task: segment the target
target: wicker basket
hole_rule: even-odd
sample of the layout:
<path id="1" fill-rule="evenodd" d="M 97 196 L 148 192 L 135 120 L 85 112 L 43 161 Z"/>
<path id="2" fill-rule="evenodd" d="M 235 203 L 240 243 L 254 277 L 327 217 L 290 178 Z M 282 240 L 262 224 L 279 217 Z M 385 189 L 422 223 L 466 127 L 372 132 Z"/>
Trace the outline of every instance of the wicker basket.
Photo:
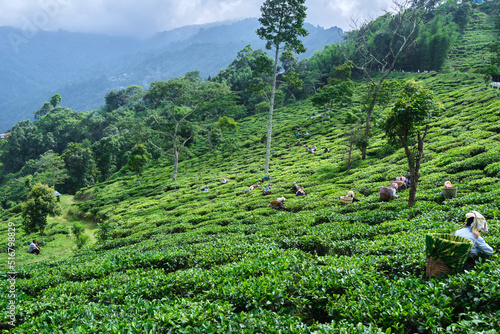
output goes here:
<path id="1" fill-rule="evenodd" d="M 434 260 L 430 256 L 428 259 L 427 257 L 426 268 L 426 275 L 429 276 L 433 276 L 440 277 L 438 276 L 448 275 L 452 274 L 452 270 L 440 259 L 439 258 Z"/>
<path id="2" fill-rule="evenodd" d="M 457 187 L 446 187 L 448 188 L 443 188 L 442 191 L 443 196 L 445 199 L 449 199 L 453 198 L 457 196 Z"/>
<path id="3" fill-rule="evenodd" d="M 273 200 L 271 201 L 270 202 L 270 207 L 274 209 L 280 209 L 279 202 L 277 201 Z"/>
<path id="4" fill-rule="evenodd" d="M 385 187 L 381 186 L 380 189 L 380 200 L 388 202 L 389 201 L 392 199 L 392 189 L 388 187 Z"/>
<path id="5" fill-rule="evenodd" d="M 427 260 L 426 273 L 427 276 L 438 276 L 455 274 L 461 271 L 473 245 L 473 243 L 468 239 L 450 234 L 442 233 L 426 234 L 426 256 Z"/>
<path id="6" fill-rule="evenodd" d="M 353 198 L 348 196 L 341 196 L 340 199 L 340 203 L 341 205 L 345 205 L 353 203 Z"/>

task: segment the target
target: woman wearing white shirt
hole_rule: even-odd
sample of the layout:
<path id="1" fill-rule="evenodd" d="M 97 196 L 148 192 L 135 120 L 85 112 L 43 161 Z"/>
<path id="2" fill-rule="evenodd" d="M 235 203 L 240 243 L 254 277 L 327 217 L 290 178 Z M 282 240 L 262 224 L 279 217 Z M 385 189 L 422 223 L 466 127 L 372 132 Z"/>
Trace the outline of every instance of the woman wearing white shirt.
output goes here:
<path id="1" fill-rule="evenodd" d="M 455 232 L 455 235 L 471 240 L 474 244 L 469 255 L 469 258 L 464 266 L 464 270 L 468 270 L 472 269 L 475 263 L 475 260 L 480 253 L 487 255 L 491 255 L 494 251 L 492 247 L 486 243 L 484 239 L 479 235 L 482 233 L 487 233 L 488 229 L 486 220 L 481 214 L 476 211 L 473 211 L 466 214 L 467 220 L 463 228 L 460 229 Z"/>

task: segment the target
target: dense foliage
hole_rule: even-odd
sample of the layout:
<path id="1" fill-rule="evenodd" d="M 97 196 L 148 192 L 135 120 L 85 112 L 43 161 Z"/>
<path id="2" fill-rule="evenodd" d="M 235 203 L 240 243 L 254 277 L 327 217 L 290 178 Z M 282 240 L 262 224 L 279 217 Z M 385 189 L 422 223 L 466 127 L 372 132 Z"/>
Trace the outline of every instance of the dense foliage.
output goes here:
<path id="1" fill-rule="evenodd" d="M 383 125 L 386 135 L 390 141 L 395 141 L 403 147 L 408 161 L 409 173 L 411 183 L 409 193 L 408 206 L 411 207 L 415 204 L 417 188 L 420 177 L 420 169 L 422 160 L 424 156 L 424 144 L 429 128 L 429 124 L 432 120 L 440 111 L 440 106 L 435 102 L 431 91 L 422 87 L 420 83 L 410 80 L 405 83 L 402 89 L 400 97 L 394 104 L 391 110 L 388 111 L 386 117 L 383 121 Z"/>
<path id="2" fill-rule="evenodd" d="M 6 140 L 1 140 L 2 182 L 0 244 L 6 245 L 9 228 L 16 227 L 17 252 L 23 252 L 32 236 L 38 237 L 42 250 L 51 246 L 51 233 L 44 238 L 23 232 L 21 202 L 26 201 L 27 187 L 35 178 L 45 175 L 40 163 L 41 156 L 50 150 L 64 161 L 68 176 L 59 187 L 75 194 L 76 203 L 66 219 L 76 218 L 98 224 L 97 241 L 92 244 L 78 226 L 64 221 L 49 228 L 67 235 L 70 225 L 79 249 L 75 255 L 16 266 L 16 333 L 37 332 L 256 333 L 448 333 L 495 332 L 500 326 L 499 299 L 500 268 L 498 263 L 499 235 L 500 155 L 499 92 L 484 84 L 483 73 L 454 71 L 449 73 L 392 73 L 374 111 L 373 135 L 364 161 L 353 143 L 370 88 L 359 76 L 345 63 L 332 45 L 305 62 L 295 62 L 290 57 L 283 67 L 298 69 L 304 84 L 302 92 L 277 104 L 270 172 L 273 194 L 264 196 L 260 188 L 249 191 L 249 186 L 263 180 L 267 109 L 241 102 L 254 99 L 244 87 L 236 90 L 242 101 L 229 91 L 238 82 L 247 87 L 263 79 L 250 76 L 258 52 L 247 47 L 230 67 L 213 80 L 202 80 L 196 70 L 170 82 L 157 82 L 146 90 L 132 87 L 109 93 L 101 110 L 81 114 L 49 103 L 35 122 L 19 122 Z M 409 191 L 399 193 L 400 198 L 387 203 L 379 201 L 379 188 L 409 171 L 405 150 L 385 135 L 381 116 L 400 96 L 404 81 L 419 80 L 425 109 L 427 89 L 434 90 L 434 99 L 446 108 L 430 120 L 423 113 L 411 126 L 428 126 L 415 205 L 408 207 Z M 489 258 L 481 258 L 474 270 L 443 278 L 428 278 L 425 274 L 425 233 L 452 232 L 462 226 L 466 212 L 477 210 L 488 219 L 491 233 L 484 238 L 497 251 Z M 186 146 L 180 150 L 177 181 L 172 180 L 173 160 L 160 152 L 173 147 L 167 134 L 186 116 L 178 134 Z M 1 319 L 7 319 L 10 281 L 1 280 L 0 305 Z M 445 179 L 458 187 L 458 197 L 444 201 L 439 193 Z M 361 201 L 342 207 L 338 198 L 352 189 Z M 270 209 L 270 201 L 285 195 L 287 211 Z M 305 188 L 307 196 L 294 197 L 291 187 L 294 181 Z M 403 113 L 415 106 L 403 96 L 399 105 Z M 211 96 L 212 88 L 221 93 L 220 99 L 196 99 Z M 307 153 L 301 145 L 318 146 L 316 153 Z M 302 99 L 324 86 L 316 99 Z M 7 253 L 0 253 L 6 277 Z M 279 88 L 285 97 L 291 91 L 283 83 Z M 485 14 L 472 7 L 481 23 Z M 415 134 L 420 128 L 411 127 L 409 134 Z M 2 321 L 1 330 L 12 329 Z M 332 112 L 320 117 L 332 104 Z M 463 35 L 472 31 L 468 23 Z M 344 96 L 331 98 L 340 91 Z"/>
<path id="3" fill-rule="evenodd" d="M 56 200 L 53 189 L 40 183 L 36 183 L 29 191 L 28 198 L 26 202 L 22 204 L 22 209 L 23 227 L 26 233 L 39 232 L 43 235 L 44 230 L 47 224 L 47 215 L 56 215 L 61 213 L 61 209 Z"/>

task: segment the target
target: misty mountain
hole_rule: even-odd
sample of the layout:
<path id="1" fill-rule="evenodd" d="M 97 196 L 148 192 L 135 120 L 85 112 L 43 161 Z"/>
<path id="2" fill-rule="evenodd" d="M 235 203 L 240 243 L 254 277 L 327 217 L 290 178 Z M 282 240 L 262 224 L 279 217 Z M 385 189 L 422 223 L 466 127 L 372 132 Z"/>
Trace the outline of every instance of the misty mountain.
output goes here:
<path id="1" fill-rule="evenodd" d="M 192 25 L 158 33 L 146 40 L 97 34 L 75 33 L 64 31 L 50 32 L 46 31 L 30 32 L 8 27 L 0 27 L 0 59 L 2 63 L 0 70 L 0 89 L 4 92 L 0 96 L 0 132 L 6 131 L 17 122 L 24 119 L 32 119 L 33 113 L 41 107 L 54 94 L 59 93 L 62 97 L 62 105 L 78 111 L 86 111 L 95 109 L 104 104 L 104 96 L 109 90 L 123 88 L 133 84 L 141 85 L 146 88 L 155 80 L 167 80 L 173 77 L 179 77 L 190 71 L 199 70 L 202 77 L 214 76 L 234 60 L 238 51 L 250 44 L 253 49 L 265 49 L 265 42 L 259 39 L 255 32 L 260 25 L 256 17 L 236 22 L 222 22 L 204 25 Z M 335 27 L 327 29 L 317 26 L 305 24 L 310 35 L 302 39 L 308 51 L 300 56 L 301 60 L 327 45 L 338 42 L 342 39 L 343 31 Z"/>

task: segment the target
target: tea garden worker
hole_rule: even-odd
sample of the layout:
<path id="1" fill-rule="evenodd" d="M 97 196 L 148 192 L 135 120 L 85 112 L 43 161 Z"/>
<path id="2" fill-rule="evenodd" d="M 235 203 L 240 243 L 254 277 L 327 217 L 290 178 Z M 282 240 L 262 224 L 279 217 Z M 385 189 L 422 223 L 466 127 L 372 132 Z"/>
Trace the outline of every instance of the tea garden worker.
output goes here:
<path id="1" fill-rule="evenodd" d="M 271 194 L 271 184 L 267 184 L 269 185 L 267 186 L 263 189 L 263 195 L 266 195 Z"/>
<path id="2" fill-rule="evenodd" d="M 279 197 L 281 198 L 277 198 L 279 208 L 283 209 L 287 209 L 284 205 L 284 201 L 287 199 L 284 197 Z"/>
<path id="3" fill-rule="evenodd" d="M 411 182 L 410 178 L 410 174 L 407 174 L 405 181 L 404 179 L 405 185 L 408 187 L 406 188 L 410 188 Z"/>
<path id="4" fill-rule="evenodd" d="M 494 252 L 493 248 L 485 242 L 484 238 L 479 235 L 482 233 L 488 233 L 488 229 L 486 220 L 478 211 L 472 211 L 466 214 L 466 222 L 463 227 L 455 232 L 455 235 L 471 240 L 474 244 L 470 252 L 469 257 L 465 265 L 464 264 L 464 269 L 469 270 L 473 268 L 475 261 L 479 254 L 490 255 Z"/>
<path id="5" fill-rule="evenodd" d="M 391 183 L 389 188 L 391 189 L 391 197 L 394 198 L 398 198 L 399 196 L 400 195 L 396 195 L 396 193 L 398 188 L 398 184 L 395 182 L 393 182 Z"/>
<path id="6" fill-rule="evenodd" d="M 304 187 L 298 187 L 296 192 L 295 195 L 296 197 L 301 196 L 305 196 L 306 194 L 303 188 Z"/>
<path id="7" fill-rule="evenodd" d="M 41 253 L 41 251 L 36 240 L 37 239 L 33 239 L 33 241 L 29 246 L 28 252 L 37 255 Z"/>
<path id="8" fill-rule="evenodd" d="M 449 181 L 445 181 L 443 186 L 443 190 L 447 190 L 448 189 L 453 188 L 453 186 L 451 182 Z M 443 191 L 440 192 L 441 197 L 445 198 L 451 198 L 455 196 L 448 194 L 447 194 Z"/>
<path id="9" fill-rule="evenodd" d="M 353 202 L 356 202 L 361 201 L 359 199 L 355 198 L 354 193 L 353 191 L 349 191 L 346 196 L 349 197 L 353 198 Z"/>

